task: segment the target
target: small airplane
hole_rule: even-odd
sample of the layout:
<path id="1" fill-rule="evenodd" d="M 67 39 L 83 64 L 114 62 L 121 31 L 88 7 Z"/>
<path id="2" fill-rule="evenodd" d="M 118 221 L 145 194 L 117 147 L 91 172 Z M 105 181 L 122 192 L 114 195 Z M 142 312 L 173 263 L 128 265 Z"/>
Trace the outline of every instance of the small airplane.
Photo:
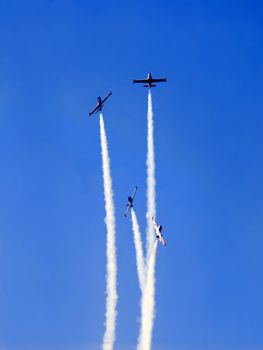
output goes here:
<path id="1" fill-rule="evenodd" d="M 159 227 L 156 223 L 155 218 L 153 215 L 152 218 L 153 223 L 156 233 L 156 238 L 159 239 L 160 242 L 163 246 L 164 247 L 166 246 L 166 242 L 163 237 L 161 233 L 162 229 L 162 225 L 159 225 Z"/>
<path id="2" fill-rule="evenodd" d="M 135 188 L 133 192 L 132 196 L 130 196 L 128 197 L 128 201 L 127 208 L 125 212 L 125 216 L 126 218 L 130 210 L 133 206 L 133 201 L 137 190 L 137 186 L 135 186 Z"/>
<path id="3" fill-rule="evenodd" d="M 103 108 L 105 101 L 110 97 L 108 96 L 112 95 L 112 94 L 111 90 L 102 100 L 101 97 L 98 97 L 97 101 L 98 100 L 97 106 L 93 109 L 93 110 L 89 112 L 89 116 L 92 116 L 93 113 L 96 113 L 102 110 L 102 106 Z"/>
<path id="4" fill-rule="evenodd" d="M 152 77 L 151 73 L 148 73 L 148 75 L 146 79 L 140 80 L 133 80 L 133 83 L 141 83 L 145 84 L 144 87 L 150 87 L 148 88 L 154 87 L 157 85 L 153 83 L 167 82 L 167 79 L 166 78 L 162 78 L 156 79 L 152 78 Z"/>

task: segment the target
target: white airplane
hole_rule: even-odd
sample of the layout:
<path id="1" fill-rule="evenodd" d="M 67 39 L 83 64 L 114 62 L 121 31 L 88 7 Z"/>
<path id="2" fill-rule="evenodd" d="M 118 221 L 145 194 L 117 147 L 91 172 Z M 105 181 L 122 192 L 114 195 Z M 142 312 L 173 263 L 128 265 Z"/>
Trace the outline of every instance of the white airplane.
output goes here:
<path id="1" fill-rule="evenodd" d="M 153 223 L 156 233 L 156 238 L 159 239 L 160 242 L 163 246 L 164 247 L 166 246 L 166 242 L 163 237 L 161 233 L 162 229 L 162 225 L 159 225 L 159 227 L 156 223 L 155 218 L 153 215 L 152 218 Z"/>

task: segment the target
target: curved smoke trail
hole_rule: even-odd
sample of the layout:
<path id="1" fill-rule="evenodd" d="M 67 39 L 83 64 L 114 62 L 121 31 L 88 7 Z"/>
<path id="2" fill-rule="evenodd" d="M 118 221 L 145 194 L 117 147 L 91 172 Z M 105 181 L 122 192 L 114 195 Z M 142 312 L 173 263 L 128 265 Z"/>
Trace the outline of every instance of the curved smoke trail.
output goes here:
<path id="1" fill-rule="evenodd" d="M 145 281 L 145 264 L 144 260 L 142 243 L 139 225 L 138 222 L 135 211 L 131 208 L 131 213 L 132 225 L 134 236 L 134 241 L 136 254 L 137 272 L 141 291 L 143 291 L 143 289 Z"/>
<path id="2" fill-rule="evenodd" d="M 115 216 L 113 198 L 112 182 L 110 170 L 110 161 L 107 140 L 102 112 L 100 115 L 100 130 L 101 144 L 102 158 L 103 174 L 104 188 L 105 206 L 106 214 L 105 221 L 107 229 L 107 259 L 106 288 L 106 312 L 105 331 L 103 341 L 103 350 L 112 350 L 115 341 L 116 333 L 117 301 L 118 297 L 117 292 L 117 269 L 116 256 L 115 233 Z"/>

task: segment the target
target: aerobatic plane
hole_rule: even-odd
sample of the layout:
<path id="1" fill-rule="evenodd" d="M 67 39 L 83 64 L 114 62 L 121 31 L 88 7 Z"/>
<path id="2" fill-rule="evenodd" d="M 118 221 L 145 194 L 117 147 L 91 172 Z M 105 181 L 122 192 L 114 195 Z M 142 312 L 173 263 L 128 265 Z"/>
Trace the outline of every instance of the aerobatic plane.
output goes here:
<path id="1" fill-rule="evenodd" d="M 163 246 L 164 247 L 166 246 L 166 242 L 163 237 L 161 232 L 162 230 L 162 225 L 159 225 L 159 227 L 156 223 L 154 215 L 152 218 L 153 223 L 156 233 L 156 238 L 159 239 L 160 242 Z"/>
<path id="2" fill-rule="evenodd" d="M 153 83 L 167 82 L 167 79 L 166 78 L 162 78 L 156 79 L 152 78 L 152 77 L 151 73 L 148 73 L 148 75 L 146 79 L 138 80 L 137 79 L 133 80 L 133 83 L 140 83 L 145 84 L 144 87 L 150 87 L 148 88 L 154 87 L 157 85 Z"/>
<path id="3" fill-rule="evenodd" d="M 97 105 L 93 110 L 89 112 L 89 116 L 92 116 L 92 114 L 96 113 L 102 110 L 102 106 L 103 108 L 105 101 L 110 97 L 108 96 L 112 95 L 112 94 L 111 90 L 102 100 L 101 97 L 98 97 L 98 101 Z"/>
<path id="4" fill-rule="evenodd" d="M 127 208 L 125 212 L 125 216 L 126 218 L 130 210 L 133 206 L 133 201 L 137 190 L 137 186 L 135 186 L 135 188 L 133 192 L 132 196 L 130 196 L 128 197 L 128 201 Z"/>

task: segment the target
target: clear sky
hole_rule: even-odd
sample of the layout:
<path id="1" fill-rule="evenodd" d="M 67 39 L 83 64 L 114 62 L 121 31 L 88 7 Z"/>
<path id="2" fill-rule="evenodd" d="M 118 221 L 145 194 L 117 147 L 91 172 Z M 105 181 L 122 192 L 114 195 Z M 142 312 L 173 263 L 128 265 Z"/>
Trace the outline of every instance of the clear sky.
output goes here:
<path id="1" fill-rule="evenodd" d="M 147 89 L 130 84 L 133 78 L 142 78 L 150 71 L 156 76 L 167 76 L 169 82 L 153 89 L 157 188 L 157 221 L 162 224 L 168 248 L 158 247 L 156 274 L 156 318 L 153 336 L 153 350 L 263 350 L 262 316 L 263 312 L 262 252 L 263 246 L 263 137 L 263 98 L 263 6 L 261 1 L 224 0 L 220 1 L 164 1 L 12 0 L 0 0 L 0 350 L 100 350 L 104 330 L 105 290 L 106 235 L 98 117 L 88 119 L 88 112 L 96 103 L 97 96 L 102 96 L 111 89 L 113 93 L 104 109 L 105 124 L 109 143 L 116 210 L 118 265 L 118 317 L 116 350 L 134 350 L 137 341 L 140 293 L 136 274 L 135 255 L 130 218 L 124 219 L 126 200 L 136 183 L 138 189 L 135 205 L 143 235 L 145 230 L 146 138 Z"/>

